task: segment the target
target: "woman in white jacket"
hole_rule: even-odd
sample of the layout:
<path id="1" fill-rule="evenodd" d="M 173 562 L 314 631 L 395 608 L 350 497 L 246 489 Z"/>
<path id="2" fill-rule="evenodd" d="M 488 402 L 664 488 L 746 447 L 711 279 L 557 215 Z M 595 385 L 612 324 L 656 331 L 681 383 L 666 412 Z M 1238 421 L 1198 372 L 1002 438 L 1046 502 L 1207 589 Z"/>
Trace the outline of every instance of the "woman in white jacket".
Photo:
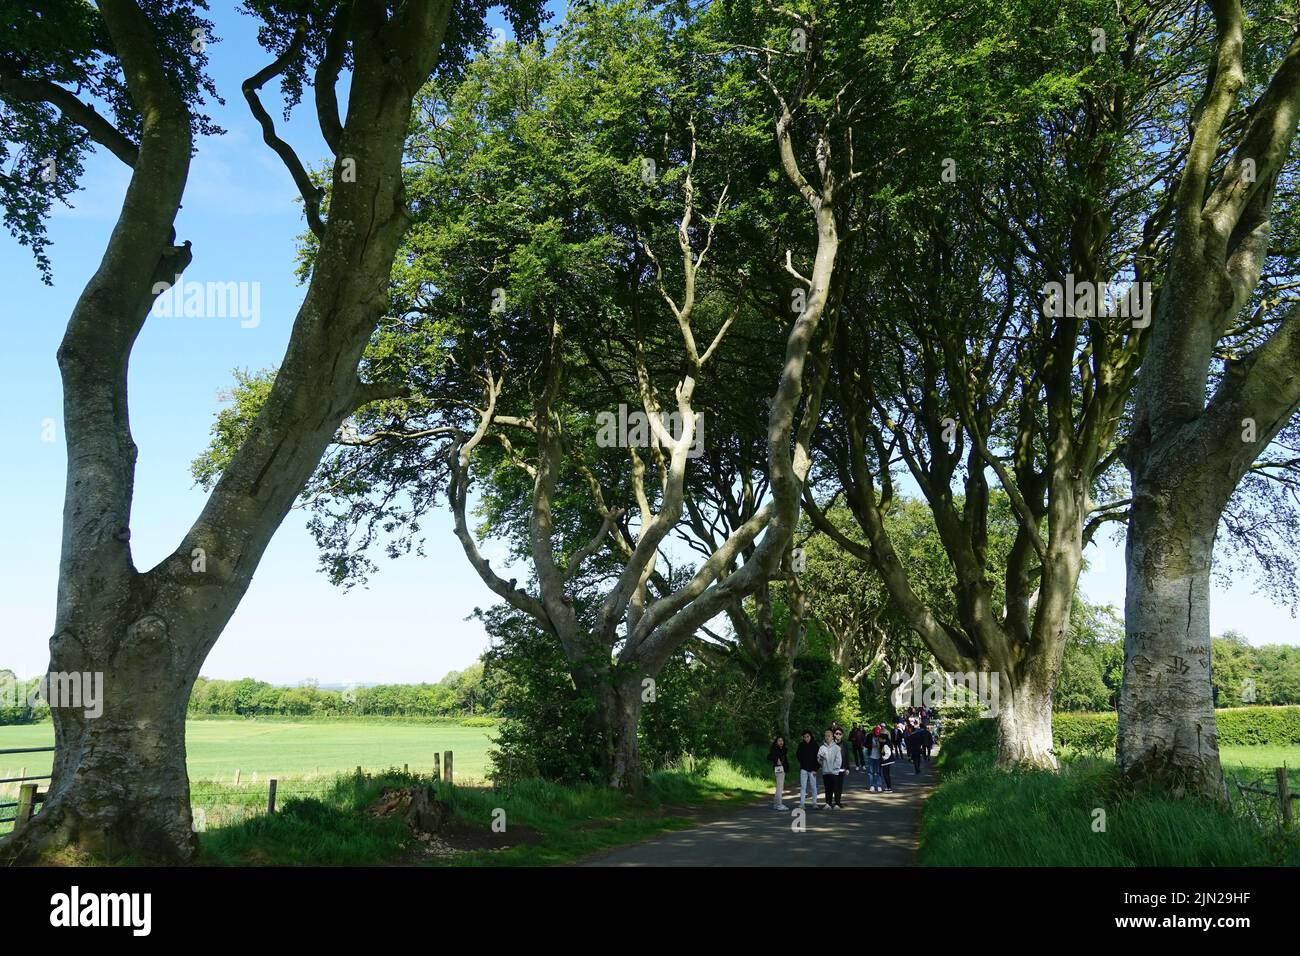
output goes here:
<path id="1" fill-rule="evenodd" d="M 818 751 L 818 761 L 823 777 L 827 806 L 837 809 L 842 809 L 843 777 L 840 772 L 843 765 L 843 754 L 841 746 L 835 742 L 832 731 L 828 729 L 824 735 L 824 742 Z"/>

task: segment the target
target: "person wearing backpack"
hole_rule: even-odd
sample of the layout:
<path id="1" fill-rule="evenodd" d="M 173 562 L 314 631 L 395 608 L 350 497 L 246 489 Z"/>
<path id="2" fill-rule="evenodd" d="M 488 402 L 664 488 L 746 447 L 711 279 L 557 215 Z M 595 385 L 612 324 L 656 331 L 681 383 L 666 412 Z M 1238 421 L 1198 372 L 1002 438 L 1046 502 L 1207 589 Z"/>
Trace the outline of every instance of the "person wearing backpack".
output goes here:
<path id="1" fill-rule="evenodd" d="M 893 793 L 891 774 L 891 768 L 895 760 L 896 748 L 891 744 L 889 732 L 878 725 L 875 729 L 875 736 L 879 741 L 880 763 L 880 772 L 882 776 L 883 792 Z"/>
<path id="2" fill-rule="evenodd" d="M 811 794 L 811 804 L 814 809 L 818 808 L 817 778 L 819 770 L 818 757 L 818 745 L 814 742 L 811 730 L 802 731 L 801 740 L 796 751 L 796 757 L 800 770 L 799 807 L 805 807 L 805 794 Z"/>
<path id="3" fill-rule="evenodd" d="M 785 776 L 789 769 L 789 765 L 786 742 L 784 736 L 778 735 L 774 740 L 769 750 L 768 759 L 770 764 L 774 765 L 775 781 L 775 792 L 773 809 L 778 811 L 791 809 L 783 803 Z"/>

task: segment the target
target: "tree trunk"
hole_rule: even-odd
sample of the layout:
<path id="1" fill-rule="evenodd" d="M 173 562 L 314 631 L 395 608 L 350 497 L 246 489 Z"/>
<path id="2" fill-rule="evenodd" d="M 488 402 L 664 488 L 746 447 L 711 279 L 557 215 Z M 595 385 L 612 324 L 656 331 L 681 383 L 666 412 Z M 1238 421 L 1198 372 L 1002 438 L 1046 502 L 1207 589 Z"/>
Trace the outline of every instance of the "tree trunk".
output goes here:
<path id="1" fill-rule="evenodd" d="M 643 701 L 643 689 L 640 677 L 620 681 L 613 689 L 611 700 L 609 738 L 612 744 L 612 762 L 609 773 L 609 786 L 633 792 L 639 789 L 642 779 L 638 742 L 639 723 Z"/>
<path id="2" fill-rule="evenodd" d="M 162 618 L 150 613 L 118 632 L 124 636 L 106 660 L 92 654 L 67 631 L 52 639 L 51 672 L 67 674 L 102 674 L 104 693 L 111 703 L 97 716 L 88 715 L 84 707 L 50 707 L 57 747 L 48 798 L 25 828 L 4 845 L 2 858 L 7 862 L 32 862 L 48 852 L 67 847 L 110 860 L 124 855 L 171 864 L 188 861 L 198 849 L 192 826 L 185 749 L 185 721 L 188 697 L 197 673 L 197 664 L 185 660 Z"/>
<path id="3" fill-rule="evenodd" d="M 57 356 L 64 387 L 64 419 L 68 458 L 55 634 L 51 641 L 51 672 L 102 676 L 102 714 L 52 707 L 57 747 L 49 799 L 23 832 L 0 842 L 0 862 L 31 859 L 66 845 L 105 855 L 164 862 L 188 861 L 198 848 L 191 826 L 184 740 L 186 704 L 199 668 L 243 596 L 270 539 L 325 452 L 339 424 L 365 397 L 356 369 L 364 348 L 387 305 L 386 284 L 409 215 L 401 175 L 401 161 L 413 98 L 435 64 L 450 4 L 411 2 L 390 19 L 381 7 L 351 19 L 353 73 L 340 154 L 357 160 L 355 181 L 336 175 L 330 217 L 314 260 L 312 277 L 273 387 L 248 438 L 239 446 L 194 525 L 171 555 L 150 571 L 136 570 L 129 542 L 136 448 L 130 432 L 127 395 L 129 354 L 163 282 L 171 282 L 190 262 L 189 244 L 174 246 L 174 223 L 189 169 L 191 118 L 165 70 L 151 28 L 136 4 L 105 0 L 99 5 L 122 61 L 131 96 L 144 118 L 131 182 L 104 258 L 75 306 Z"/>
<path id="4" fill-rule="evenodd" d="M 1058 766 L 1053 744 L 1052 721 L 1054 682 L 1050 675 L 1051 668 L 1036 660 L 1020 674 L 1005 670 L 999 674 L 998 695 L 996 701 L 996 718 L 998 753 L 999 766 L 1056 770 Z"/>
<path id="5" fill-rule="evenodd" d="M 782 733 L 787 741 L 791 740 L 790 717 L 793 701 L 795 694 L 794 688 L 795 668 L 792 660 L 784 658 L 782 669 L 783 677 L 781 706 L 779 720 L 779 725 Z"/>
<path id="6" fill-rule="evenodd" d="M 1150 784 L 1178 795 L 1201 794 L 1218 799 L 1223 792 L 1210 673 L 1209 593 L 1212 551 L 1217 517 L 1195 515 L 1197 498 L 1184 487 L 1153 489 L 1149 484 L 1135 495 L 1127 542 L 1125 672 L 1120 696 L 1117 765 L 1130 779 Z M 1181 499 L 1191 507 L 1176 508 L 1172 502 Z"/>

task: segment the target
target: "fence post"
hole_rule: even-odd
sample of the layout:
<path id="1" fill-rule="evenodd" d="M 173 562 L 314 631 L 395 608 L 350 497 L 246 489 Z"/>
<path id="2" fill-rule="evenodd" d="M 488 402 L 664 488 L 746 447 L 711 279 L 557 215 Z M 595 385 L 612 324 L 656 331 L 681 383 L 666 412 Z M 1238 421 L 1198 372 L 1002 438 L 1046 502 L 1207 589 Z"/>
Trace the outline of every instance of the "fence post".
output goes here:
<path id="1" fill-rule="evenodd" d="M 434 755 L 433 774 L 434 781 L 441 781 L 441 756 L 436 751 Z"/>
<path id="2" fill-rule="evenodd" d="M 20 785 L 16 817 L 14 824 L 14 832 L 21 830 L 33 814 L 37 787 L 36 783 L 24 783 Z"/>
<path id="3" fill-rule="evenodd" d="M 1289 792 L 1289 783 L 1285 767 L 1278 767 L 1276 771 L 1278 793 L 1283 823 L 1288 826 L 1292 823 L 1292 817 L 1291 796 Z"/>
<path id="4" fill-rule="evenodd" d="M 267 814 L 274 814 L 275 810 L 277 786 L 277 778 L 269 778 L 269 784 Z"/>
<path id="5" fill-rule="evenodd" d="M 235 772 L 234 785 L 238 786 L 240 784 L 241 774 L 241 770 L 237 768 Z"/>
<path id="6" fill-rule="evenodd" d="M 444 759 L 445 779 L 448 784 L 453 784 L 453 752 L 450 750 L 444 752 Z"/>

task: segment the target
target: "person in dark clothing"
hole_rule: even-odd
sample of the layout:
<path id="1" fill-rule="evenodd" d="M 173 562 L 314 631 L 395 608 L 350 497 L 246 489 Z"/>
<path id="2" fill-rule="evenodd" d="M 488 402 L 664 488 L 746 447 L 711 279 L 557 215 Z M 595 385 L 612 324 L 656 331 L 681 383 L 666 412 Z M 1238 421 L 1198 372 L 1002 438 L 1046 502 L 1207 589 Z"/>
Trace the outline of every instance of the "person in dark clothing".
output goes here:
<path id="1" fill-rule="evenodd" d="M 865 755 L 864 751 L 867 738 L 867 734 L 860 725 L 855 724 L 849 736 L 852 746 L 854 754 L 853 768 L 859 770 L 863 769 L 866 765 Z"/>
<path id="2" fill-rule="evenodd" d="M 842 797 L 845 781 L 852 766 L 851 757 L 852 746 L 842 729 L 834 731 L 834 742 L 840 747 L 841 755 L 841 766 L 835 794 L 835 804 L 837 808 L 843 808 Z"/>
<path id="3" fill-rule="evenodd" d="M 923 749 L 923 735 L 928 732 L 917 726 L 905 739 L 908 754 L 914 767 L 914 772 L 919 775 Z"/>
<path id="4" fill-rule="evenodd" d="M 817 778 L 819 772 L 818 755 L 818 746 L 814 739 L 811 731 L 805 730 L 796 751 L 796 757 L 800 770 L 799 807 L 805 807 L 805 794 L 810 792 L 813 809 L 818 807 Z"/>
<path id="5" fill-rule="evenodd" d="M 880 773 L 883 779 L 884 792 L 893 793 L 892 785 L 891 768 L 895 760 L 896 750 L 890 742 L 890 734 L 883 728 L 877 728 L 880 743 L 879 747 L 880 757 Z"/>
<path id="6" fill-rule="evenodd" d="M 775 782 L 775 792 L 773 810 L 786 810 L 791 809 L 783 803 L 785 776 L 789 769 L 789 763 L 785 738 L 779 734 L 773 742 L 769 750 L 768 761 L 774 766 Z"/>

